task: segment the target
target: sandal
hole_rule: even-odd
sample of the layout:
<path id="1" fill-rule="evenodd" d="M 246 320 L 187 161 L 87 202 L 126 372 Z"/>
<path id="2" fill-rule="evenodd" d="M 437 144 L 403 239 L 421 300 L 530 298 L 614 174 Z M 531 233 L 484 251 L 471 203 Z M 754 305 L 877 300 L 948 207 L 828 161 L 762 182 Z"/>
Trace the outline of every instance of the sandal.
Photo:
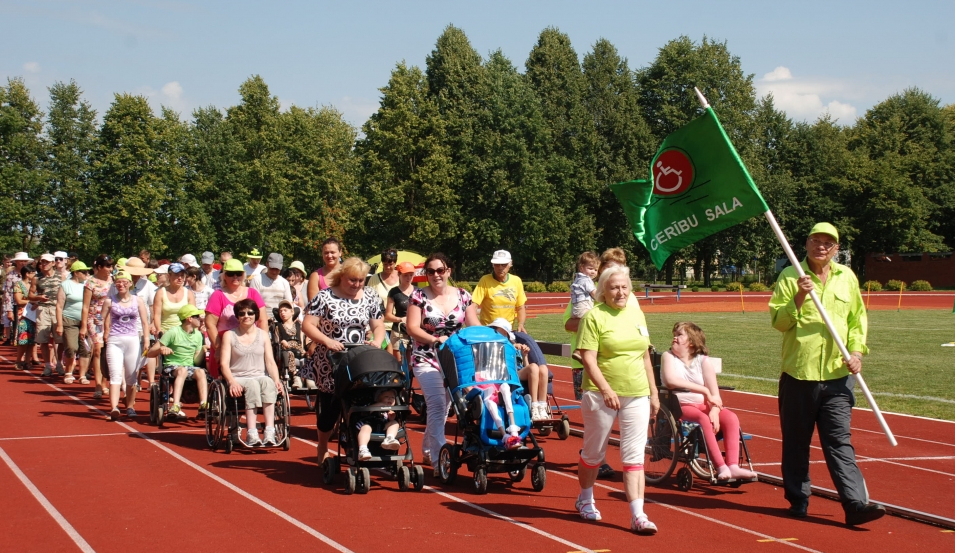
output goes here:
<path id="1" fill-rule="evenodd" d="M 64 377 L 63 382 L 65 385 L 69 385 L 74 383 L 75 379 L 72 375 L 69 375 Z"/>
<path id="2" fill-rule="evenodd" d="M 78 380 L 79 384 L 86 385 L 90 384 L 90 382 L 86 377 L 82 377 Z"/>
<path id="3" fill-rule="evenodd" d="M 575 506 L 582 519 L 590 521 L 597 521 L 601 520 L 601 515 L 595 506 L 595 502 L 592 500 L 587 502 L 577 499 Z"/>
<path id="4" fill-rule="evenodd" d="M 631 522 L 631 530 L 640 535 L 652 535 L 656 534 L 658 530 L 656 525 L 647 519 L 646 515 L 641 515 L 641 516 L 633 518 Z"/>

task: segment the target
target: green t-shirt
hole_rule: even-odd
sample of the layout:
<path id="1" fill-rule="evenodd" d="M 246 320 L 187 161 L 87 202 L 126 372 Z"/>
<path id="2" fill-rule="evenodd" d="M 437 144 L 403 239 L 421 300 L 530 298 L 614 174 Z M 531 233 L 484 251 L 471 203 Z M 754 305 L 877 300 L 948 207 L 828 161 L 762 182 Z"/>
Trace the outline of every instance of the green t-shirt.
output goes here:
<path id="1" fill-rule="evenodd" d="M 627 308 L 619 309 L 601 303 L 588 312 L 581 321 L 577 336 L 577 348 L 584 350 L 596 350 L 598 367 L 611 388 L 621 397 L 641 397 L 651 395 L 644 362 L 644 356 L 650 343 L 645 316 L 636 302 L 628 302 Z M 582 390 L 599 391 L 591 381 L 585 369 Z"/>
<path id="2" fill-rule="evenodd" d="M 165 332 L 160 339 L 161 343 L 172 350 L 172 354 L 164 358 L 165 364 L 169 366 L 195 366 L 195 354 L 202 348 L 204 341 L 202 333 L 195 329 L 190 333 L 186 333 L 181 326 L 176 326 Z"/>

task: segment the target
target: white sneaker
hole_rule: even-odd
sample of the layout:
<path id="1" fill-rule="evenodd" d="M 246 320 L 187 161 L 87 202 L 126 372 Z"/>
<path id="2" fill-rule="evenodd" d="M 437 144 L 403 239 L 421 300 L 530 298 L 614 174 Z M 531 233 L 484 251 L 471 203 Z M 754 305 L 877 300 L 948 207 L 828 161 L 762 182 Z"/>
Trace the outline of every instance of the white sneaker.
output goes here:
<path id="1" fill-rule="evenodd" d="M 372 458 L 370 451 L 367 446 L 360 446 L 358 456 L 359 461 L 365 461 Z"/>
<path id="2" fill-rule="evenodd" d="M 249 447 L 257 447 L 263 444 L 260 439 L 256 429 L 248 430 L 246 442 Z"/>
<path id="3" fill-rule="evenodd" d="M 514 436 L 519 436 L 520 432 L 520 427 L 516 425 L 511 425 L 506 429 L 506 433 L 511 435 Z"/>
<path id="4" fill-rule="evenodd" d="M 544 421 L 548 418 L 544 409 L 539 403 L 532 406 L 532 421 Z"/>
<path id="5" fill-rule="evenodd" d="M 275 427 L 266 427 L 264 431 L 264 435 L 263 446 L 277 446 Z"/>
<path id="6" fill-rule="evenodd" d="M 400 442 L 394 437 L 390 436 L 386 436 L 383 440 L 381 444 L 381 448 L 388 450 L 398 450 L 400 446 Z"/>
<path id="7" fill-rule="evenodd" d="M 303 386 L 302 378 L 299 376 L 295 376 L 293 379 L 292 388 L 295 389 L 301 389 Z"/>

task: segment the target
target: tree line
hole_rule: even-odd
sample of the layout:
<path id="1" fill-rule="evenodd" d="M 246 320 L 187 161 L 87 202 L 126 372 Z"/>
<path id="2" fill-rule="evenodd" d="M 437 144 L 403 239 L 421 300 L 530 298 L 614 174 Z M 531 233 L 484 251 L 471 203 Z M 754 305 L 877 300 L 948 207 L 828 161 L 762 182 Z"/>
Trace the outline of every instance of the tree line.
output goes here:
<path id="1" fill-rule="evenodd" d="M 167 107 L 154 114 L 145 97 L 118 93 L 100 121 L 76 82 L 53 84 L 47 111 L 41 110 L 20 78 L 0 88 L 0 240 L 0 251 L 66 249 L 88 260 L 100 252 L 129 256 L 144 247 L 159 257 L 206 251 L 266 249 L 315 265 L 320 263 L 320 244 L 328 235 L 342 238 L 348 252 L 368 257 L 387 247 L 449 254 L 464 279 L 485 274 L 493 250 L 511 250 L 518 275 L 546 282 L 567 278 L 580 251 L 620 246 L 630 252 L 637 277 L 653 271 L 646 252 L 635 241 L 608 184 L 648 176 L 650 160 L 664 137 L 702 113 L 692 90 L 695 85 L 706 95 L 790 240 L 799 245 L 813 221 L 829 220 L 839 227 L 858 273 L 868 252 L 948 251 L 955 242 L 955 105 L 944 106 L 928 93 L 913 87 L 887 98 L 848 126 L 824 116 L 813 123 L 795 122 L 775 108 L 772 96 L 758 98 L 752 81 L 725 42 L 681 37 L 666 43 L 649 65 L 635 70 L 610 42 L 601 38 L 581 58 L 560 30 L 545 28 L 528 56 L 523 74 L 500 50 L 482 58 L 460 28 L 449 26 L 438 38 L 423 69 L 398 62 L 382 89 L 379 108 L 358 131 L 334 107 L 282 109 L 262 78 L 254 75 L 241 85 L 238 106 L 197 108 L 188 122 Z M 770 272 L 781 251 L 765 221 L 754 219 L 684 249 L 664 269 L 667 279 L 690 267 L 707 276 L 719 265 L 749 266 Z"/>

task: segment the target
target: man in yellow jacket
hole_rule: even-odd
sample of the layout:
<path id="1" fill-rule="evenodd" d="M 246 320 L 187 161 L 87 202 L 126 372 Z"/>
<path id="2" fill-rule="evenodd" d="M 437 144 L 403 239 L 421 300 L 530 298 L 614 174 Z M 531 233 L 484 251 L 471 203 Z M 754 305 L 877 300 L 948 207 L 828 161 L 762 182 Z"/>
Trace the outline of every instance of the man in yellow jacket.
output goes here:
<path id="1" fill-rule="evenodd" d="M 869 353 L 866 345 L 867 317 L 856 276 L 850 268 L 832 261 L 839 249 L 837 229 L 831 223 L 818 223 L 811 230 L 806 244 L 807 256 L 801 264 L 806 276 L 799 278 L 794 267 L 788 267 L 781 273 L 769 304 L 773 327 L 783 333 L 782 362 L 778 402 L 783 445 L 782 472 L 786 499 L 790 502 L 789 515 L 801 518 L 806 516 L 810 492 L 809 463 L 810 445 L 814 430 L 818 426 L 821 445 L 830 475 L 840 496 L 848 525 L 862 524 L 880 518 L 885 512 L 882 506 L 869 503 L 865 482 L 856 462 L 850 429 L 854 379 L 849 376 L 861 372 L 863 354 Z M 851 355 L 850 361 L 845 363 L 820 313 L 808 296 L 814 289 Z"/>

